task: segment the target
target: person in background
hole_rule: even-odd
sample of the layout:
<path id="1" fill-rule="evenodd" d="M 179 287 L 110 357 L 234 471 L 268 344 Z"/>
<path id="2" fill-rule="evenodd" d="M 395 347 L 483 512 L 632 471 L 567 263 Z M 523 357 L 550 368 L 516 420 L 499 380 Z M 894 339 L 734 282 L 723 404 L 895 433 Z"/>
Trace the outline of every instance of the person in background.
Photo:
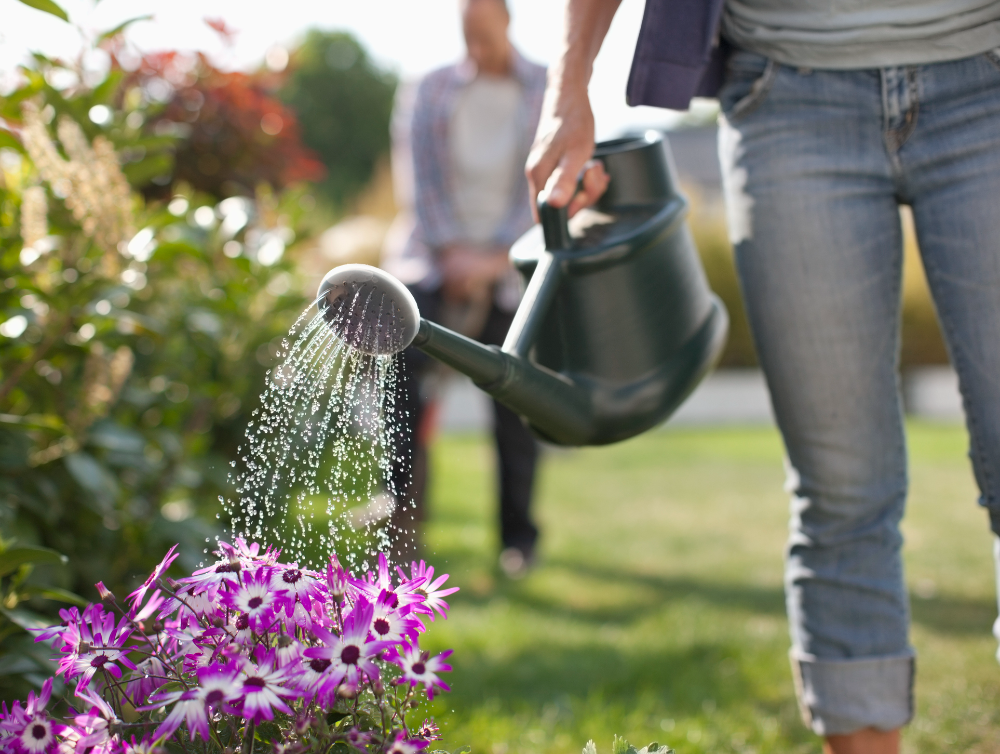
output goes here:
<path id="1" fill-rule="evenodd" d="M 487 344 L 502 345 L 521 296 L 520 282 L 507 257 L 511 244 L 533 224 L 527 184 L 522 170 L 539 119 L 547 71 L 521 56 L 507 38 L 510 18 L 505 0 L 463 0 L 460 11 L 468 56 L 462 61 L 427 74 L 416 89 L 401 89 L 394 118 L 394 162 L 406 161 L 393 171 L 409 187 L 403 202 L 413 206 L 402 218 L 412 226 L 404 243 L 386 245 L 382 266 L 409 286 L 423 315 Z M 411 347 L 403 353 L 397 401 L 406 423 L 397 436 L 398 461 L 393 470 L 393 485 L 400 497 L 393 518 L 400 549 L 415 549 L 416 526 L 422 517 L 426 485 L 426 448 L 433 422 L 433 366 L 427 357 Z M 494 430 L 499 468 L 500 568 L 511 577 L 523 575 L 533 562 L 538 531 L 529 514 L 539 447 L 519 416 L 494 401 Z M 397 221 L 389 238 L 400 238 L 400 225 Z"/>
<path id="2" fill-rule="evenodd" d="M 786 592 L 795 685 L 804 719 L 832 754 L 897 754 L 901 728 L 912 718 L 915 653 L 908 640 L 909 612 L 899 531 L 907 490 L 907 464 L 898 372 L 902 251 L 899 205 L 911 206 L 925 270 L 963 395 L 975 477 L 994 532 L 1000 534 L 1000 31 L 1000 4 L 994 0 L 648 0 L 626 92 L 630 104 L 685 109 L 692 95 L 719 96 L 719 150 L 730 231 L 748 316 L 786 450 L 792 509 L 786 564 Z M 575 210 L 594 201 L 608 185 L 600 166 L 584 167 L 594 148 L 594 120 L 586 90 L 596 56 L 621 0 L 569 0 L 564 54 L 551 72 L 545 110 L 527 170 L 534 194 L 545 187 L 549 203 Z"/>

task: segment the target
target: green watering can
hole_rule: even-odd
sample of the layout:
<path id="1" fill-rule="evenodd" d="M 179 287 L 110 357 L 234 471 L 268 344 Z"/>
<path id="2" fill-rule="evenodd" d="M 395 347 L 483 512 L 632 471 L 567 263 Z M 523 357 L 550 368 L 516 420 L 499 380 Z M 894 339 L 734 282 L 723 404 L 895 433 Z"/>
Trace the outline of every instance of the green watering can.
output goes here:
<path id="1" fill-rule="evenodd" d="M 346 265 L 330 270 L 320 285 L 317 304 L 335 331 L 354 347 L 371 354 L 390 354 L 412 345 L 471 378 L 477 386 L 525 418 L 535 433 L 549 442 L 567 446 L 600 445 L 624 440 L 650 429 L 671 415 L 715 364 L 725 342 L 729 322 L 724 306 L 709 288 L 685 219 L 687 203 L 679 193 L 667 147 L 659 133 L 651 132 L 642 137 L 599 143 L 595 152 L 612 180 L 596 208 L 583 210 L 568 223 L 565 210 L 539 204 L 541 222 L 515 243 L 509 255 L 527 283 L 525 293 L 502 348 L 484 345 L 420 317 L 416 303 L 406 287 L 385 272 L 365 265 Z"/>

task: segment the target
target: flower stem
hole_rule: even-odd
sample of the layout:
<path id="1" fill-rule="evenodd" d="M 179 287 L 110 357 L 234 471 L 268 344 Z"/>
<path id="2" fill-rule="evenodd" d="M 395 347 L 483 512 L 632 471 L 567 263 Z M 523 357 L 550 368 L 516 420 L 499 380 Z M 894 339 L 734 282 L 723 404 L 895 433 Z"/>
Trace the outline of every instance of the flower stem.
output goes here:
<path id="1" fill-rule="evenodd" d="M 255 723 L 252 721 L 248 721 L 245 731 L 241 754 L 253 754 L 255 731 Z"/>

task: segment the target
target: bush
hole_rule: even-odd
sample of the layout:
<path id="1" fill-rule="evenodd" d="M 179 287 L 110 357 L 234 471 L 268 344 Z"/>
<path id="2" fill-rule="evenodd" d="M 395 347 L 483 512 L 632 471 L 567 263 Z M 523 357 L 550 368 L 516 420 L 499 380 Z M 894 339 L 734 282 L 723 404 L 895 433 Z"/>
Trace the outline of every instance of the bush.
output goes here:
<path id="1" fill-rule="evenodd" d="M 113 589 L 129 590 L 173 542 L 181 542 L 181 568 L 194 568 L 219 530 L 217 497 L 230 493 L 229 468 L 285 332 L 307 302 L 290 262 L 304 215 L 313 200 L 300 188 L 277 194 L 250 169 L 241 186 L 253 182 L 252 194 L 222 200 L 178 182 L 165 191 L 166 201 L 146 201 L 136 189 L 171 172 L 175 159 L 190 148 L 183 133 L 151 134 L 149 124 L 163 121 L 172 102 L 119 68 L 91 86 L 81 70 L 38 56 L 14 93 L 0 101 L 0 533 L 0 590 L 5 595 L 0 614 L 0 699 L 24 695 L 24 683 L 41 683 L 50 649 L 33 645 L 19 628 L 41 621 L 75 593 L 94 598 L 93 584 L 100 579 Z M 50 548 L 69 557 L 64 566 L 53 554 L 22 562 L 8 554 L 26 549 Z M 70 87 L 56 90 L 50 81 L 74 80 Z"/>

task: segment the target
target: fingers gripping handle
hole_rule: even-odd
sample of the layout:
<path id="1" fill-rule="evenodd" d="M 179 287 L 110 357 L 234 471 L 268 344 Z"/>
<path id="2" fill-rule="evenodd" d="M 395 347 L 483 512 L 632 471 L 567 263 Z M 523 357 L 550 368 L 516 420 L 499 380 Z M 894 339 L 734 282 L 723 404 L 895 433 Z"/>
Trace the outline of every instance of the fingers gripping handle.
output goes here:
<path id="1" fill-rule="evenodd" d="M 568 249 L 572 245 L 568 227 L 568 212 L 567 207 L 555 207 L 542 200 L 538 204 L 539 216 L 544 238 L 546 249 L 552 251 Z"/>

